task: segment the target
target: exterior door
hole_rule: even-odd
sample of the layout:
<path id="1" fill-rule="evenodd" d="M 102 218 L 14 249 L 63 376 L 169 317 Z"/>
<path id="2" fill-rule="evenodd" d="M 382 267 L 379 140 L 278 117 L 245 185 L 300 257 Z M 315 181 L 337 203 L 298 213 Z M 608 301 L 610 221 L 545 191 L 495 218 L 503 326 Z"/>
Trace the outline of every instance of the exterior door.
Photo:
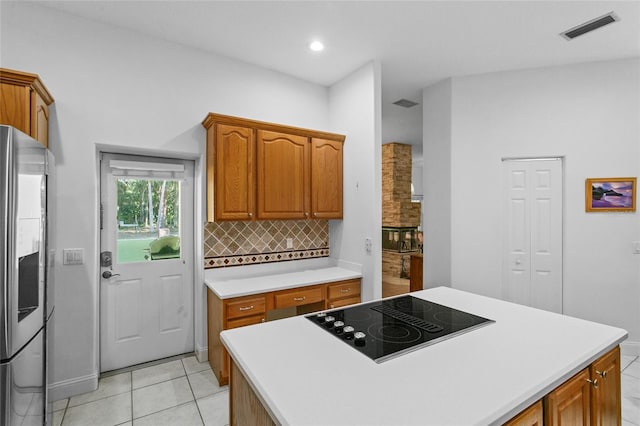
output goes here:
<path id="1" fill-rule="evenodd" d="M 563 194 L 562 159 L 532 159 L 530 160 L 503 160 L 503 173 L 505 193 L 504 214 L 506 230 L 504 244 L 503 275 L 503 295 L 506 300 L 559 313 L 562 313 L 562 274 Z"/>
<path id="2" fill-rule="evenodd" d="M 101 161 L 101 201 L 102 205 L 100 322 L 101 338 L 101 371 L 107 371 L 182 353 L 193 351 L 194 343 L 193 316 L 193 276 L 194 266 L 193 243 L 193 163 L 188 161 L 110 154 L 103 154 Z"/>

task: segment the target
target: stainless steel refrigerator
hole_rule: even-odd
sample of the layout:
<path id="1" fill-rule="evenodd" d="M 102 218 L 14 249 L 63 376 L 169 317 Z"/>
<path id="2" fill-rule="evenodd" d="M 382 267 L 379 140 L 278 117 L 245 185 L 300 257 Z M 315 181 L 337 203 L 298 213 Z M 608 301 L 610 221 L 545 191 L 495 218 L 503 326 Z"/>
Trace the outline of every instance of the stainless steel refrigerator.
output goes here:
<path id="1" fill-rule="evenodd" d="M 0 125 L 0 317 L 0 426 L 48 424 L 51 416 L 48 401 L 47 380 L 52 329 L 54 308 L 53 299 L 53 256 L 46 251 L 53 249 L 47 220 L 52 213 L 53 157 L 49 151 L 32 138 L 9 126 Z"/>

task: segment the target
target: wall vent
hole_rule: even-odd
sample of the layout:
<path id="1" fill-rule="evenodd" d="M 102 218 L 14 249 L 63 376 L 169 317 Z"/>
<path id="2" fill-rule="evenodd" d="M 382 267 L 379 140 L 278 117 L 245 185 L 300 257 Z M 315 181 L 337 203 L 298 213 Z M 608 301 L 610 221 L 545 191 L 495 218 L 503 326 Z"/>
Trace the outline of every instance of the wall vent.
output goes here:
<path id="1" fill-rule="evenodd" d="M 418 103 L 405 99 L 401 99 L 392 103 L 395 105 L 397 105 L 406 108 L 410 108 L 414 106 L 418 105 Z"/>
<path id="2" fill-rule="evenodd" d="M 579 25 L 563 32 L 560 35 L 567 40 L 571 40 L 577 37 L 617 21 L 620 19 L 613 12 L 609 12 L 609 13 Z"/>

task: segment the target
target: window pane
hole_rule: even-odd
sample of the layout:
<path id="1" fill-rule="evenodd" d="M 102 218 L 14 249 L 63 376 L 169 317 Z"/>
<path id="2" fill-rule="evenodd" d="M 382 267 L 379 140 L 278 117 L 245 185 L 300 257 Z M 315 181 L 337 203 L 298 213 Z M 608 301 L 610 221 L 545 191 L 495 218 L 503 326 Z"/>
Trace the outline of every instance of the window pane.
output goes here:
<path id="1" fill-rule="evenodd" d="M 117 259 L 118 263 L 138 262 L 180 258 L 180 180 L 156 180 L 121 178 L 117 178 Z"/>

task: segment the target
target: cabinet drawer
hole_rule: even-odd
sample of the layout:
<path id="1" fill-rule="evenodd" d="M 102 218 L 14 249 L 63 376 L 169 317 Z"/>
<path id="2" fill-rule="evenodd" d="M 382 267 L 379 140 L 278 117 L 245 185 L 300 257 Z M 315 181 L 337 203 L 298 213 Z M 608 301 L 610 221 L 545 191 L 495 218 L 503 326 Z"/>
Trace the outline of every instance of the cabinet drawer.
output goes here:
<path id="1" fill-rule="evenodd" d="M 257 324 L 261 323 L 265 321 L 265 314 L 251 316 L 247 317 L 243 317 L 230 320 L 227 321 L 227 325 L 225 329 L 231 329 L 250 325 Z"/>
<path id="2" fill-rule="evenodd" d="M 342 298 L 347 297 L 360 296 L 360 280 L 350 281 L 342 283 L 334 284 L 328 286 L 328 296 L 329 300 Z"/>
<path id="3" fill-rule="evenodd" d="M 265 297 L 255 297 L 253 298 L 247 298 L 230 302 L 226 304 L 226 319 L 245 317 L 263 313 L 266 311 L 266 301 Z"/>
<path id="4" fill-rule="evenodd" d="M 295 290 L 287 292 L 279 293 L 275 294 L 275 308 L 277 309 L 303 305 L 318 302 L 323 300 L 323 293 L 322 288 L 316 287 L 317 288 Z"/>
<path id="5" fill-rule="evenodd" d="M 328 308 L 330 309 L 342 307 L 349 305 L 360 303 L 361 300 L 359 294 L 358 296 L 347 298 L 340 299 L 336 300 L 332 300 L 328 302 Z"/>

